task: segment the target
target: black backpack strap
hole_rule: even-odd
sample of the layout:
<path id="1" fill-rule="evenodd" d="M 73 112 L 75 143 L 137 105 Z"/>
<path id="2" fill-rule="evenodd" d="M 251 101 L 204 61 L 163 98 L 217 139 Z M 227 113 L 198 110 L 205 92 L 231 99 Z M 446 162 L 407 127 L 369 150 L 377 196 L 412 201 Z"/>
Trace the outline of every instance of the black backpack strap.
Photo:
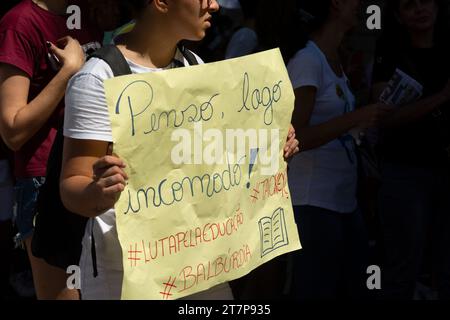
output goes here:
<path id="1" fill-rule="evenodd" d="M 96 248 L 95 240 L 94 235 L 94 224 L 92 221 L 91 228 L 91 255 L 93 266 L 93 276 L 95 279 L 98 275 L 97 261 Z"/>
<path id="2" fill-rule="evenodd" d="M 119 49 L 114 45 L 107 45 L 98 50 L 89 56 L 89 59 L 93 57 L 104 60 L 108 64 L 112 70 L 115 77 L 132 74 L 132 72 L 127 61 Z M 94 225 L 92 223 L 91 238 L 91 252 L 93 267 L 93 274 L 94 278 L 98 276 L 97 262 L 96 255 L 96 247 L 94 235 L 93 231 Z"/>
<path id="3" fill-rule="evenodd" d="M 190 65 L 197 65 L 199 64 L 194 54 L 183 46 L 182 44 L 178 44 L 178 46 L 177 46 L 180 51 L 189 64 Z"/>
<path id="4" fill-rule="evenodd" d="M 111 68 L 115 77 L 126 75 L 128 75 L 132 73 L 128 63 L 123 55 L 119 49 L 114 45 L 107 45 L 98 50 L 88 57 L 89 59 L 93 57 L 101 59 L 105 61 Z"/>
<path id="5" fill-rule="evenodd" d="M 125 75 L 132 74 L 131 70 L 125 58 L 119 49 L 114 45 L 107 45 L 93 53 L 89 58 L 95 57 L 104 60 L 111 68 L 115 77 Z M 192 52 L 188 50 L 180 43 L 177 47 L 185 58 L 189 65 L 198 65 L 199 63 L 195 56 Z"/>

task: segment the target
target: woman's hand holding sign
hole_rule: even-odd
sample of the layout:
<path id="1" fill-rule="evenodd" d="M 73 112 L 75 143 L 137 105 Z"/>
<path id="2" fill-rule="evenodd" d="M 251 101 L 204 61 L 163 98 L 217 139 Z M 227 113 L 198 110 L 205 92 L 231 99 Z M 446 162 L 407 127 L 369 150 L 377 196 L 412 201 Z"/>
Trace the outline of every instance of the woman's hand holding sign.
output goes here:
<path id="1" fill-rule="evenodd" d="M 291 123 L 288 133 L 288 135 L 284 149 L 284 156 L 285 160 L 287 160 L 299 152 L 299 142 L 296 138 L 295 130 Z"/>
<path id="2" fill-rule="evenodd" d="M 120 193 L 124 190 L 127 183 L 128 177 L 124 170 L 126 166 L 123 160 L 112 154 L 111 144 L 103 141 L 96 141 L 90 140 L 84 141 L 77 139 L 66 138 L 64 147 L 63 164 L 60 186 L 62 200 L 67 209 L 75 213 L 88 217 L 95 217 L 114 207 L 115 204 L 119 197 Z"/>
<path id="3" fill-rule="evenodd" d="M 93 168 L 93 183 L 98 195 L 98 204 L 97 211 L 103 212 L 114 207 L 115 203 L 126 186 L 128 178 L 127 174 L 123 170 L 126 166 L 124 162 L 118 157 L 110 155 L 106 155 L 94 163 Z"/>

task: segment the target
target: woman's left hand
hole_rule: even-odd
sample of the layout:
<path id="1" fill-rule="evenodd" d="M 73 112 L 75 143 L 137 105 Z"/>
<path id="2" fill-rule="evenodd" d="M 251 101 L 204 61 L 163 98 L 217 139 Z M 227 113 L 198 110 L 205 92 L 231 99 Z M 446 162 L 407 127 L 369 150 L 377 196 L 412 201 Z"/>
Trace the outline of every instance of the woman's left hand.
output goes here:
<path id="1" fill-rule="evenodd" d="M 285 160 L 287 160 L 299 152 L 299 141 L 296 139 L 295 130 L 291 123 L 289 130 L 286 143 L 284 149 L 284 156 Z"/>

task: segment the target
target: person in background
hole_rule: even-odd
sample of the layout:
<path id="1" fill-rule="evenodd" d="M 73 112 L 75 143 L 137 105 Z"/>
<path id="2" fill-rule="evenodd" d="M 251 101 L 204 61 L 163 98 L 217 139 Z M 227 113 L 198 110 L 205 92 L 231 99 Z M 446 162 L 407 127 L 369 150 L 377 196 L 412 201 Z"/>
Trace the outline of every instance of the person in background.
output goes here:
<path id="1" fill-rule="evenodd" d="M 42 259 L 34 257 L 31 251 L 31 243 L 33 235 L 33 220 L 36 213 L 36 201 L 39 190 L 45 180 L 47 159 L 58 127 L 62 121 L 63 109 L 63 98 L 68 81 L 83 65 L 85 57 L 81 43 L 88 49 L 98 48 L 101 33 L 82 17 L 82 29 L 68 30 L 66 8 L 71 4 L 83 6 L 83 1 L 39 0 L 24 0 L 5 14 L 0 23 L 0 133 L 7 146 L 14 151 L 15 205 L 17 209 L 15 223 L 19 231 L 17 240 L 25 246 L 31 264 L 37 299 L 54 299 L 59 296 L 69 299 L 78 297 L 76 290 L 66 289 L 67 271 L 49 265 Z"/>
<path id="2" fill-rule="evenodd" d="M 241 8 L 244 18 L 244 20 L 241 26 L 237 28 L 237 29 L 231 37 L 227 47 L 225 55 L 225 59 L 234 58 L 250 54 L 255 53 L 258 48 L 258 36 L 255 30 L 257 4 L 258 0 L 241 0 L 240 3 Z"/>
<path id="3" fill-rule="evenodd" d="M 391 116 L 384 121 L 380 129 L 379 148 L 382 160 L 381 169 L 381 186 L 378 199 L 379 214 L 385 250 L 382 281 L 382 297 L 386 299 L 413 299 L 415 291 L 416 283 L 424 265 L 424 255 L 427 238 L 431 240 L 430 264 L 439 299 L 450 299 L 450 132 L 450 66 L 448 1 L 430 0 L 390 0 L 383 12 L 386 19 L 381 37 L 378 42 L 373 77 L 373 98 L 378 99 L 397 68 L 409 75 L 423 86 L 422 98 L 397 107 Z"/>
<path id="4" fill-rule="evenodd" d="M 259 0 L 256 12 L 255 30 L 258 37 L 258 51 L 267 50 L 275 48 L 279 48 L 286 64 L 290 59 L 301 47 L 300 40 L 298 36 L 301 32 L 301 26 L 298 13 L 299 0 L 287 0 L 283 1 L 282 5 L 278 5 L 274 6 L 273 1 L 267 0 Z"/>
<path id="5" fill-rule="evenodd" d="M 355 109 L 355 100 L 342 66 L 339 49 L 346 33 L 357 25 L 360 0 L 306 0 L 301 2 L 300 11 L 304 31 L 295 36 L 301 40 L 300 49 L 288 63 L 288 71 L 295 91 L 295 105 L 292 122 L 300 141 L 300 153 L 290 161 L 288 175 L 295 216 L 303 249 L 292 254 L 294 262 L 293 277 L 293 296 L 298 299 L 336 299 L 342 297 L 356 299 L 365 297 L 368 242 L 365 226 L 359 209 L 356 195 L 358 162 L 354 137 L 350 132 L 376 126 L 389 112 L 390 108 L 381 104 L 368 105 Z"/>

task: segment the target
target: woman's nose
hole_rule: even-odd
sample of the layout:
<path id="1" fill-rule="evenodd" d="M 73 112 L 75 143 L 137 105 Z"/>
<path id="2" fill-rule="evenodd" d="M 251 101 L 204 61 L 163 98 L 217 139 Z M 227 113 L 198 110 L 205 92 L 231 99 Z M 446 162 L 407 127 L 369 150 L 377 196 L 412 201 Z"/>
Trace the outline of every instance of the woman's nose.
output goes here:
<path id="1" fill-rule="evenodd" d="M 212 12 L 217 12 L 220 8 L 219 4 L 217 0 L 209 0 L 208 3 L 209 3 L 208 8 L 209 11 Z"/>

